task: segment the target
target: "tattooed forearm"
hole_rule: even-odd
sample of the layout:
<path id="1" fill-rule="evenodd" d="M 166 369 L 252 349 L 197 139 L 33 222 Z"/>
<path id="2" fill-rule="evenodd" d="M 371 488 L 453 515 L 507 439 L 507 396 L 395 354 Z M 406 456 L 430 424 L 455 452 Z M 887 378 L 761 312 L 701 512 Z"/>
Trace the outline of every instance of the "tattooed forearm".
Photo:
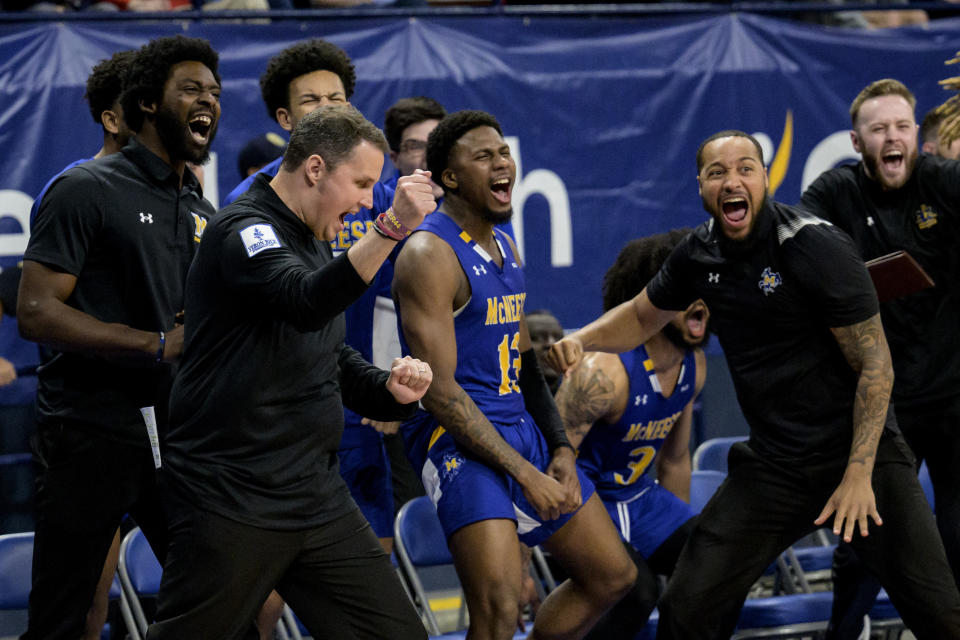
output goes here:
<path id="1" fill-rule="evenodd" d="M 577 448 L 595 421 L 608 413 L 613 405 L 615 394 L 615 384 L 600 367 L 585 362 L 583 366 L 578 367 L 567 380 L 563 382 L 556 396 L 557 406 L 569 439 L 573 447 Z"/>
<path id="2" fill-rule="evenodd" d="M 440 424 L 464 447 L 490 465 L 512 476 L 516 477 L 524 461 L 523 457 L 504 440 L 466 392 L 458 385 L 454 384 L 446 393 L 428 393 L 423 400 L 424 407 L 439 420 Z"/>
<path id="3" fill-rule="evenodd" d="M 878 314 L 867 320 L 857 324 L 832 330 L 845 357 L 852 368 L 859 376 L 854 402 L 853 421 L 853 438 L 849 462 L 864 465 L 867 471 L 872 471 L 876 450 L 886 417 L 893 383 L 893 370 L 888 346 Z"/>

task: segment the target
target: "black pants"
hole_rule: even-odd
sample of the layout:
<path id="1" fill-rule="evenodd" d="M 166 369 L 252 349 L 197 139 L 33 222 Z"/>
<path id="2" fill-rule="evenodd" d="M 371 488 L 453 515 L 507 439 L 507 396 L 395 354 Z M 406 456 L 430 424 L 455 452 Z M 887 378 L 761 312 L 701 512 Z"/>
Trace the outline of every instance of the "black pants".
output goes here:
<path id="1" fill-rule="evenodd" d="M 917 464 L 926 459 L 934 489 L 937 525 L 956 584 L 960 587 L 960 471 L 960 395 L 945 400 L 909 406 L 895 406 L 896 417 L 905 439 L 917 458 Z M 855 640 L 862 629 L 863 617 L 868 614 L 880 589 L 879 581 L 859 562 L 855 552 L 841 541 L 834 558 L 834 572 L 835 596 L 828 638 L 835 640 Z"/>
<path id="2" fill-rule="evenodd" d="M 38 423 L 34 452 L 37 470 L 36 521 L 28 629 L 22 640 L 76 639 L 82 635 L 86 618 L 115 532 L 125 514 L 129 513 L 141 527 L 158 557 L 162 558 L 166 548 L 167 528 L 157 483 L 157 475 L 145 435 L 143 446 L 126 445 L 102 438 L 83 425 L 59 421 L 51 423 Z"/>
<path id="3" fill-rule="evenodd" d="M 148 629 L 148 640 L 231 640 L 245 633 L 270 591 L 275 588 L 309 630 L 312 637 L 319 639 L 401 638 L 426 639 L 426 631 L 372 529 L 357 509 L 328 524 L 306 530 L 278 531 L 252 527 L 197 508 L 174 496 L 168 504 L 171 514 L 170 544 L 158 598 L 157 622 Z"/>
<path id="4" fill-rule="evenodd" d="M 847 461 L 797 468 L 772 462 L 756 454 L 746 443 L 739 443 L 730 450 L 730 474 L 703 511 L 660 602 L 659 639 L 693 640 L 731 637 L 735 615 L 752 584 L 783 549 L 814 529 L 813 522 L 841 480 Z M 871 522 L 868 538 L 855 533 L 852 545 L 866 566 L 877 575 L 907 624 L 920 640 L 960 640 L 960 594 L 955 586 L 936 527 L 915 474 L 912 455 L 902 438 L 887 433 L 880 441 L 873 476 L 873 488 L 884 524 L 880 528 Z"/>

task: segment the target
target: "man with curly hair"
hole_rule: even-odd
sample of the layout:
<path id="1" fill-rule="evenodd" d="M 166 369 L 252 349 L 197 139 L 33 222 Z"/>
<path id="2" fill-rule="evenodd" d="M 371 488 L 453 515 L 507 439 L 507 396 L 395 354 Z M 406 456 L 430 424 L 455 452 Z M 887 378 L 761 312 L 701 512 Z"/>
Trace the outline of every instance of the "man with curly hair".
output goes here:
<path id="1" fill-rule="evenodd" d="M 125 120 L 136 136 L 120 152 L 73 167 L 56 179 L 40 203 L 25 256 L 18 310 L 20 334 L 51 349 L 39 374 L 36 458 L 38 463 L 36 531 L 27 639 L 79 638 L 112 538 L 124 514 L 131 514 L 162 561 L 167 547 L 167 524 L 159 498 L 156 470 L 161 464 L 157 442 L 165 427 L 168 392 L 183 342 L 183 329 L 175 317 L 183 309 L 185 277 L 207 221 L 213 212 L 187 162 L 202 163 L 207 156 L 220 118 L 218 56 L 206 40 L 178 37 L 155 39 L 137 51 L 126 76 L 121 103 Z"/>
<path id="2" fill-rule="evenodd" d="M 518 621 L 522 582 L 521 542 L 529 546 L 542 544 L 557 558 L 570 577 L 541 604 L 530 638 L 580 638 L 630 587 L 637 573 L 589 480 L 579 470 L 549 390 L 537 366 L 523 314 L 526 288 L 515 244 L 496 224 L 512 216 L 511 195 L 517 168 L 495 117 L 482 111 L 460 111 L 445 118 L 430 135 L 427 152 L 428 170 L 445 192 L 444 204 L 412 234 L 397 257 L 394 292 L 406 353 L 431 363 L 435 379 L 421 402 L 426 410 L 403 427 L 408 450 L 437 509 L 465 594 L 470 617 L 470 638 L 503 639 L 512 637 Z"/>
<path id="3" fill-rule="evenodd" d="M 126 124 L 120 102 L 124 77 L 136 53 L 133 49 L 114 53 L 109 59 L 102 60 L 94 66 L 86 84 L 86 90 L 84 96 L 88 103 L 90 112 L 94 122 L 103 128 L 103 143 L 101 148 L 92 158 L 85 158 L 72 162 L 47 182 L 36 198 L 31 209 L 31 221 L 35 218 L 40 203 L 50 186 L 65 171 L 91 159 L 101 158 L 119 151 L 125 146 L 131 135 L 131 131 Z"/>
<path id="4" fill-rule="evenodd" d="M 261 94 L 270 118 L 275 120 L 285 131 L 292 132 L 299 120 L 320 106 L 333 105 L 346 105 L 353 94 L 356 82 L 354 65 L 348 55 L 337 45 L 321 39 L 313 39 L 290 46 L 269 60 L 266 70 L 260 79 Z M 229 205 L 239 196 L 247 191 L 255 178 L 255 174 L 245 179 L 224 198 L 223 206 Z M 259 173 L 264 173 L 271 177 L 276 176 L 282 163 L 282 154 L 260 169 Z M 392 191 L 387 201 L 387 208 L 392 200 Z"/>
<path id="5" fill-rule="evenodd" d="M 639 572 L 634 589 L 603 618 L 587 637 L 596 640 L 633 639 L 655 607 L 659 593 L 658 575 L 671 575 L 696 518 L 689 504 L 691 465 L 689 448 L 694 403 L 706 380 L 706 359 L 701 347 L 708 339 L 708 312 L 702 300 L 697 300 L 643 344 L 623 354 L 592 352 L 563 381 L 555 398 L 570 443 L 579 451 L 577 463 L 595 485 L 603 503 L 627 544 Z M 603 308 L 609 310 L 635 297 L 654 276 L 675 246 L 692 230 L 680 229 L 631 241 L 623 249 L 603 279 Z M 645 473 L 655 464 L 656 475 Z"/>

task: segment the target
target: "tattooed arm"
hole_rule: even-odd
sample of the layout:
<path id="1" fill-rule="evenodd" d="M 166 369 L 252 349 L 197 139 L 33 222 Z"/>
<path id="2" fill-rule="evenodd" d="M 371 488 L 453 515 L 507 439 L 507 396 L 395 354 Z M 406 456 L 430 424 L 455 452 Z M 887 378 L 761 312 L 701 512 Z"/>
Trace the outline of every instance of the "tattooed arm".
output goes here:
<path id="1" fill-rule="evenodd" d="M 585 352 L 600 351 L 611 353 L 621 353 L 635 348 L 657 333 L 676 315 L 676 311 L 659 309 L 650 302 L 645 287 L 637 296 L 607 311 L 601 317 L 553 344 L 547 355 L 547 362 L 557 371 L 565 374 L 581 360 Z"/>
<path id="2" fill-rule="evenodd" d="M 878 525 L 882 525 L 871 483 L 876 451 L 886 418 L 894 378 L 891 357 L 878 313 L 865 321 L 846 327 L 831 329 L 848 363 L 859 376 L 853 407 L 853 439 L 847 467 L 842 481 L 825 506 L 815 524 L 823 524 L 835 512 L 833 531 L 838 535 L 843 531 L 844 539 L 849 542 L 852 538 L 855 525 L 859 524 L 860 536 L 868 536 L 868 516 Z"/>
<path id="3" fill-rule="evenodd" d="M 540 471 L 505 441 L 455 379 L 458 356 L 453 311 L 462 307 L 471 295 L 469 284 L 451 247 L 432 233 L 415 233 L 407 241 L 396 261 L 393 285 L 393 294 L 401 320 L 404 336 L 412 356 L 429 363 L 433 371 L 433 381 L 422 401 L 423 405 L 457 441 L 463 447 L 495 469 L 511 476 L 521 485 L 527 498 L 543 519 L 554 519 L 567 510 L 567 493 L 561 483 Z"/>
<path id="4" fill-rule="evenodd" d="M 606 353 L 593 352 L 586 354 L 581 363 L 564 378 L 556 394 L 556 403 L 569 441 L 574 448 L 578 448 L 596 420 L 604 418 L 609 422 L 615 422 L 625 409 L 629 384 L 625 370 L 618 356 Z"/>

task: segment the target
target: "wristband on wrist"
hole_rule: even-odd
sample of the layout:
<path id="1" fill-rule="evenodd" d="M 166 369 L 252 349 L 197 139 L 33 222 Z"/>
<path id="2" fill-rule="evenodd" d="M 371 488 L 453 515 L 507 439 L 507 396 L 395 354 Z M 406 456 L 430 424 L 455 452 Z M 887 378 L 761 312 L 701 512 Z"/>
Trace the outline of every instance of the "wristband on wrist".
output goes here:
<path id="1" fill-rule="evenodd" d="M 160 365 L 163 361 L 163 357 L 165 348 L 165 334 L 163 331 L 159 331 L 159 346 L 156 354 L 155 363 Z"/>
<path id="2" fill-rule="evenodd" d="M 398 239 L 390 236 L 384 228 L 383 228 L 375 221 L 373 225 L 373 229 L 381 236 L 389 240 L 398 241 Z"/>
<path id="3" fill-rule="evenodd" d="M 411 231 L 398 219 L 391 208 L 386 211 L 379 214 L 374 223 L 375 230 L 385 237 L 394 240 L 399 241 L 410 235 Z"/>

